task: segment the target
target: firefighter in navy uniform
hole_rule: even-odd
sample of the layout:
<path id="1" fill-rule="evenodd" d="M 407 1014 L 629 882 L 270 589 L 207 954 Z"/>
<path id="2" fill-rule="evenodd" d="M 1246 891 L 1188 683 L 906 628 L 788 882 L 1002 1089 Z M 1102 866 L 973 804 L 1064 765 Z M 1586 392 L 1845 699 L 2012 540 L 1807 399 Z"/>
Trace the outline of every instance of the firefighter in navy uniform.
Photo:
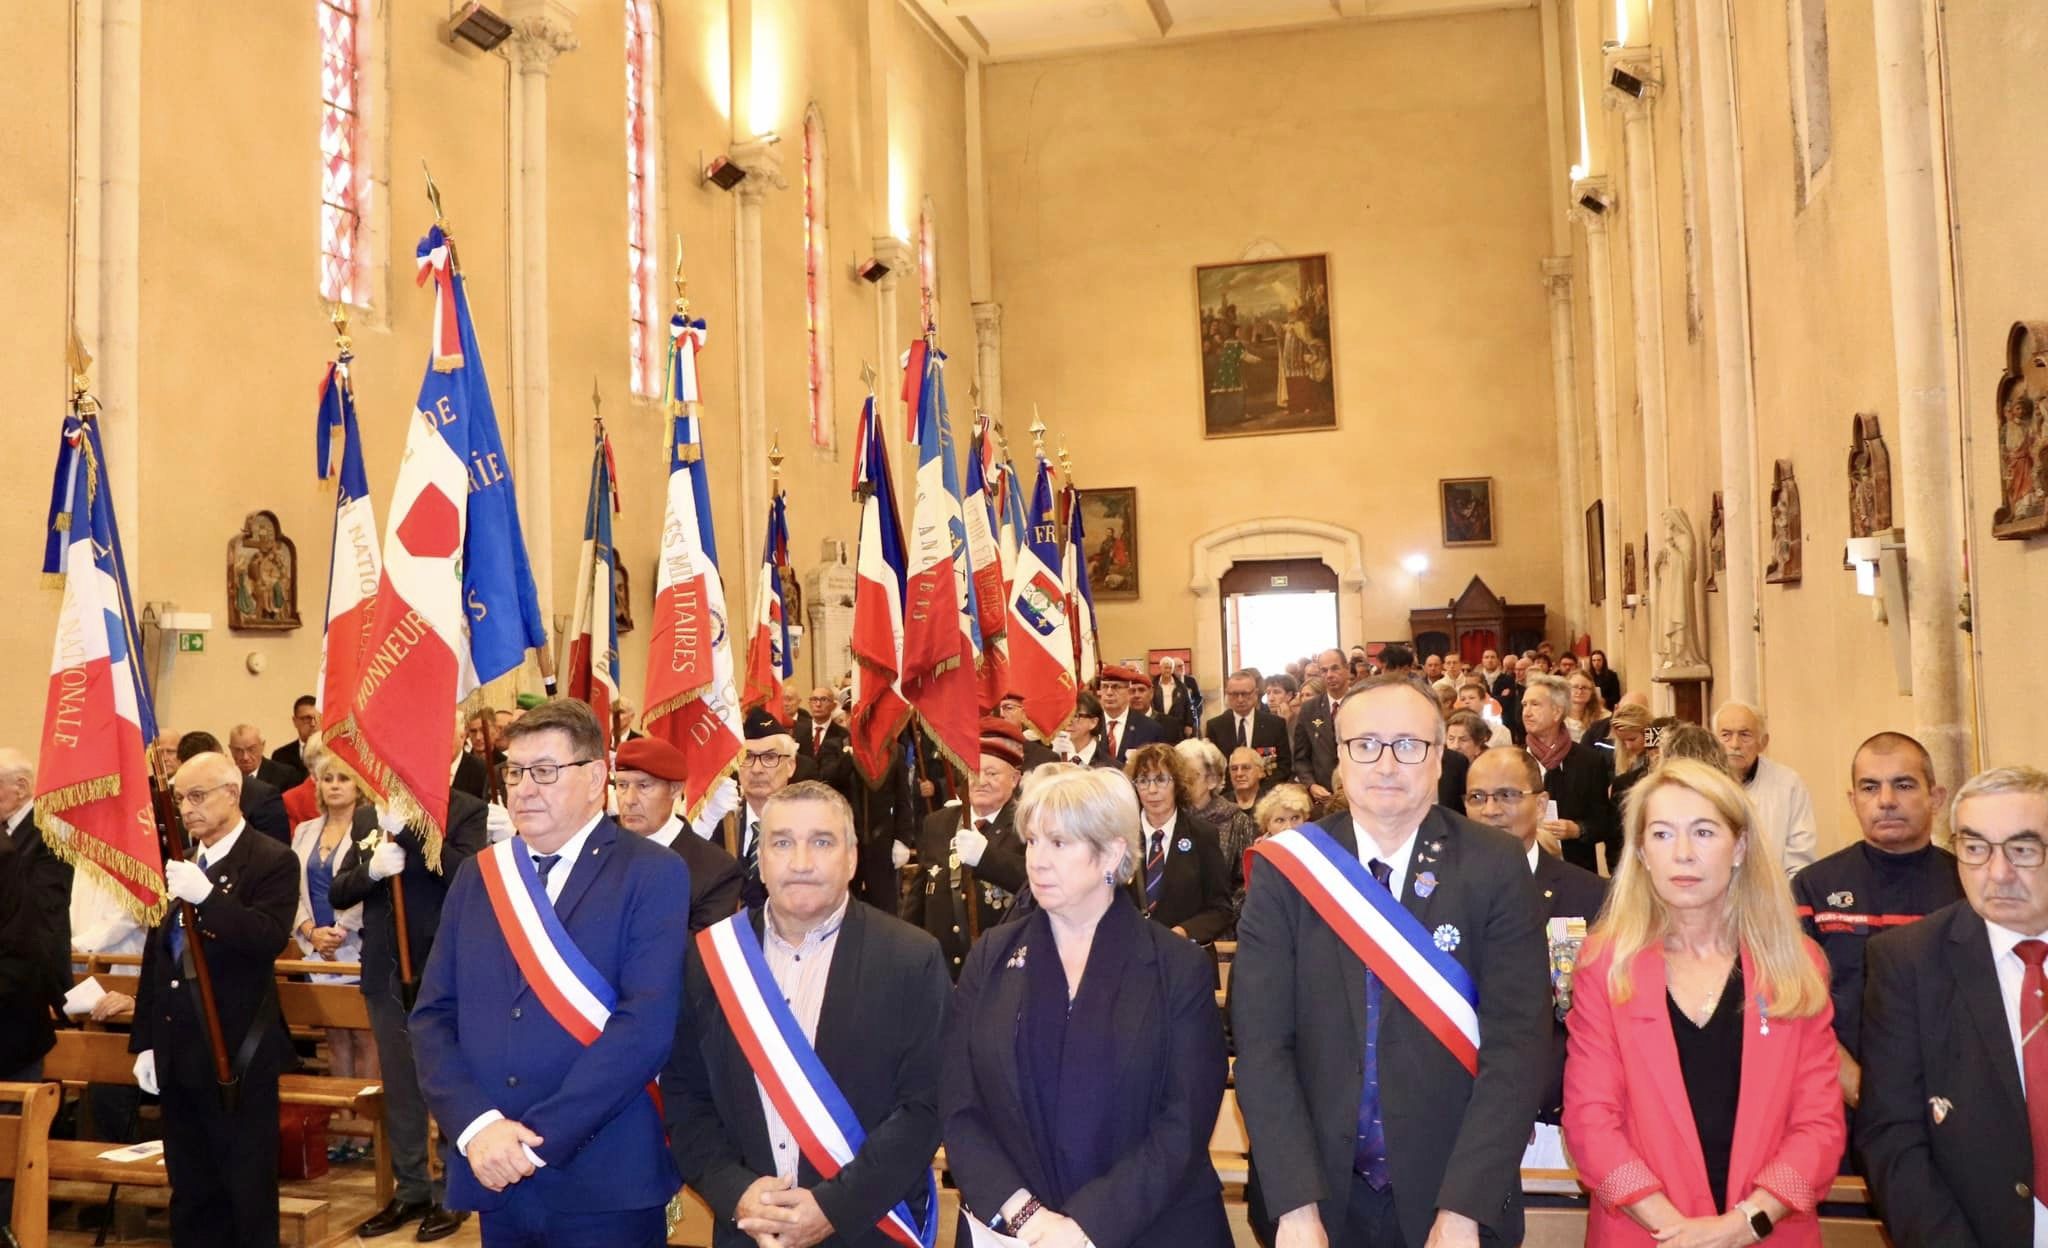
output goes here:
<path id="1" fill-rule="evenodd" d="M 980 765 L 968 785 L 968 806 L 952 804 L 931 813 L 922 824 L 917 851 L 916 876 L 903 903 L 902 917 L 929 932 L 941 942 L 949 975 L 957 979 L 975 934 L 989 930 L 1008 917 L 1026 883 L 1024 846 L 1011 824 L 1026 745 L 1021 730 L 1002 718 L 988 717 L 980 725 Z M 973 898 L 966 897 L 962 868 L 971 878 Z M 968 906 L 975 907 L 971 923 Z"/>
<path id="2" fill-rule="evenodd" d="M 1836 1037 L 1841 1050 L 1840 1077 L 1845 1106 L 1852 1120 L 1862 1092 L 1859 1037 L 1863 1001 L 1865 944 L 1870 937 L 1917 920 L 1963 897 L 1953 855 L 1932 843 L 1933 824 L 1948 795 L 1935 779 L 1930 756 L 1918 740 L 1901 733 L 1882 732 L 1866 740 L 1853 755 L 1850 796 L 1863 839 L 1802 869 L 1791 882 L 1804 932 L 1821 946 L 1829 962 Z"/>

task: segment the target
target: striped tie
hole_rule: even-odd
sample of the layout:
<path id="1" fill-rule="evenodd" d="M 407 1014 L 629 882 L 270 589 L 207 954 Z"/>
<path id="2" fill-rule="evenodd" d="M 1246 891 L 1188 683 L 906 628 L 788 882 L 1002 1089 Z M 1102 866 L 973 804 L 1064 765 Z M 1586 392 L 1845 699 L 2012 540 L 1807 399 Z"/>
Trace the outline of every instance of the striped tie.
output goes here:
<path id="1" fill-rule="evenodd" d="M 1358 1114 L 1358 1130 L 1354 1154 L 1354 1171 L 1376 1191 L 1384 1190 L 1390 1182 L 1381 1112 L 1377 1039 L 1381 1016 L 1382 984 L 1369 969 L 1366 973 L 1366 1042 L 1363 1077 Z M 1378 858 L 1368 864 L 1376 883 L 1390 889 L 1392 867 Z"/>
<path id="2" fill-rule="evenodd" d="M 1154 829 L 1151 834 L 1145 873 L 1146 910 L 1149 915 L 1158 905 L 1163 884 L 1164 866 L 1164 842 L 1165 834 L 1163 829 Z"/>

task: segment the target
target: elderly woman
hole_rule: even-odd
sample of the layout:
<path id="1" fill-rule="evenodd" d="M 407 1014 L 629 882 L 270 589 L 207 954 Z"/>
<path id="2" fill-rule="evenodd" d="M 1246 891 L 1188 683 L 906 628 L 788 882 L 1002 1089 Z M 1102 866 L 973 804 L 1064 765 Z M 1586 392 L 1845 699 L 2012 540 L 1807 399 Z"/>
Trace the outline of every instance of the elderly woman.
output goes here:
<path id="1" fill-rule="evenodd" d="M 1230 798 L 1238 810 L 1255 819 L 1256 804 L 1272 784 L 1266 773 L 1265 759 L 1256 749 L 1247 746 L 1234 749 L 1227 760 Z"/>
<path id="2" fill-rule="evenodd" d="M 1592 677 L 1583 671 L 1574 671 L 1566 679 L 1569 703 L 1566 718 L 1566 727 L 1574 741 L 1595 747 L 1608 737 L 1610 711 Z"/>
<path id="3" fill-rule="evenodd" d="M 1261 839 L 1298 827 L 1312 819 L 1313 803 L 1306 789 L 1298 784 L 1287 783 L 1275 786 L 1259 803 L 1253 817 Z"/>
<path id="4" fill-rule="evenodd" d="M 1446 718 L 1446 749 L 1463 754 L 1468 760 L 1475 761 L 1490 745 L 1491 727 L 1479 714 L 1471 710 L 1461 708 L 1452 711 Z"/>
<path id="5" fill-rule="evenodd" d="M 1016 811 L 1035 910 L 984 935 L 969 954 L 948 1012 L 938 1101 L 948 1165 L 962 1195 L 962 1212 L 1038 1248 L 1228 1248 L 1232 1241 L 1208 1147 L 1225 1087 L 1226 1059 L 1211 962 L 1197 947 L 1141 917 L 1120 891 L 1138 873 L 1141 809 L 1125 777 L 1108 771 L 1053 764 L 1038 769 Z M 970 1230 L 962 1224 L 955 1241 L 966 1245 Z"/>
<path id="6" fill-rule="evenodd" d="M 295 827 L 291 847 L 300 860 L 300 901 L 293 935 L 308 959 L 346 963 L 361 963 L 361 904 L 337 911 L 328 898 L 334 875 L 353 843 L 375 827 L 375 812 L 362 798 L 353 777 L 333 760 L 326 748 L 309 743 L 302 752 L 318 794 L 322 814 Z M 379 1065 L 369 1032 L 331 1027 L 327 1031 L 331 1072 L 337 1076 L 375 1077 Z M 315 983 L 358 983 L 357 974 L 316 974 L 311 977 Z"/>
<path id="7" fill-rule="evenodd" d="M 1544 821 L 1540 833 L 1561 843 L 1561 856 L 1575 865 L 1599 873 L 1598 848 L 1605 845 L 1610 866 L 1618 856 L 1620 844 L 1618 815 L 1610 799 L 1611 761 L 1605 752 L 1574 742 L 1564 724 L 1570 693 L 1565 679 L 1533 672 L 1528 678 L 1520 700 L 1526 747 L 1544 769 L 1544 789 L 1557 805 L 1557 817 Z"/>
<path id="8" fill-rule="evenodd" d="M 1141 853 L 1136 885 L 1142 911 L 1156 922 L 1202 945 L 1230 936 L 1235 924 L 1231 905 L 1231 875 L 1215 825 L 1192 811 L 1188 770 L 1174 747 L 1156 743 L 1138 747 L 1127 759 L 1124 770 L 1138 796 L 1141 809 Z"/>
<path id="9" fill-rule="evenodd" d="M 1241 809 L 1225 789 L 1228 778 L 1223 756 L 1217 746 L 1205 739 L 1187 739 L 1174 746 L 1183 761 L 1187 779 L 1187 804 L 1190 811 L 1216 829 L 1220 848 L 1230 872 L 1233 896 L 1241 896 L 1244 884 L 1239 863 L 1257 837 L 1256 826 L 1251 814 Z"/>
<path id="10" fill-rule="evenodd" d="M 1814 1207 L 1836 1173 L 1845 1138 L 1826 964 L 1818 948 L 1802 936 L 1789 889 L 1740 785 L 1723 770 L 1692 759 L 1662 763 L 1630 795 L 1622 864 L 1574 972 L 1562 1126 L 1581 1179 L 1593 1193 L 1586 1242 L 1589 1246 L 1671 1244 L 1717 1248 L 1754 1243 L 1818 1246 L 1823 1242 Z"/>

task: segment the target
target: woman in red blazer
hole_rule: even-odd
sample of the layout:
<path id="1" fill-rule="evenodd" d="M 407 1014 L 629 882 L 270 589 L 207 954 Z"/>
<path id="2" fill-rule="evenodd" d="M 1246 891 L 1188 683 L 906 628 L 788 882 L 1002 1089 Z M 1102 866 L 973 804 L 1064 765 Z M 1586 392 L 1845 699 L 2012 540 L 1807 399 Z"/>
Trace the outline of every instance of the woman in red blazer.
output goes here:
<path id="1" fill-rule="evenodd" d="M 1825 965 L 1820 951 L 1800 934 L 1788 885 L 1767 840 L 1755 834 L 1748 798 L 1726 771 L 1696 760 L 1674 758 L 1640 781 L 1628 800 L 1624 853 L 1605 912 L 1590 934 L 1573 978 L 1562 1124 L 1566 1146 L 1593 1198 L 1586 1244 L 1731 1248 L 1766 1240 L 1772 1245 L 1821 1245 L 1815 1208 L 1836 1172 L 1845 1137 Z"/>

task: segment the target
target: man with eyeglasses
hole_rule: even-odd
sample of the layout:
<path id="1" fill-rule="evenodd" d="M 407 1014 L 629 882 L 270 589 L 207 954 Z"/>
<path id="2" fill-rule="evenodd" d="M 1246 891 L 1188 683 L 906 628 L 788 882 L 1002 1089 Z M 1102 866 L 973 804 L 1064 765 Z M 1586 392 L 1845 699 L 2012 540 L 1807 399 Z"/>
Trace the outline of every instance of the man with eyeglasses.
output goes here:
<path id="1" fill-rule="evenodd" d="M 164 864 L 171 908 L 144 944 L 129 1045 L 138 1087 L 161 1098 L 165 1169 L 171 1186 L 171 1241 L 176 1246 L 272 1244 L 278 1239 L 279 1073 L 297 1063 L 275 1002 L 275 960 L 287 941 L 299 904 L 299 861 L 289 848 L 250 829 L 239 808 L 243 775 L 227 755 L 210 751 L 191 755 L 171 780 L 191 846 L 191 858 Z M 197 960 L 206 961 L 216 1012 L 238 1087 L 231 1104 L 218 1085 L 196 979 Z M 197 933 L 187 928 L 183 903 L 192 905 Z"/>
<path id="2" fill-rule="evenodd" d="M 742 878 L 741 908 L 760 905 L 767 895 L 759 870 L 758 831 L 762 806 L 770 796 L 793 783 L 801 757 L 795 738 L 775 725 L 750 726 L 739 760 L 739 787 L 743 803 L 726 816 L 721 826 L 721 839 L 725 848 L 740 863 Z"/>
<path id="3" fill-rule="evenodd" d="M 1228 759 L 1238 748 L 1250 748 L 1262 757 L 1265 768 L 1263 777 L 1275 781 L 1285 781 L 1293 777 L 1292 757 L 1286 722 L 1259 704 L 1259 678 L 1251 669 L 1241 669 L 1229 676 L 1224 683 L 1225 712 L 1207 722 L 1205 736 Z"/>
<path id="4" fill-rule="evenodd" d="M 1520 1160 L 1550 1071 L 1552 1028 L 1540 909 L 1523 848 L 1514 838 L 1436 805 L 1445 727 L 1435 700 L 1405 676 L 1368 679 L 1341 704 L 1336 724 L 1345 754 L 1338 772 L 1346 806 L 1320 822 L 1261 842 L 1239 925 L 1239 947 L 1230 983 L 1238 1094 L 1251 1145 L 1250 1213 L 1261 1243 L 1297 1248 L 1343 1245 L 1476 1246 L 1484 1229 L 1494 1243 L 1519 1243 L 1523 1236 Z M 1315 866 L 1316 879 L 1342 878 L 1355 901 L 1343 913 L 1370 912 L 1378 940 L 1353 923 L 1349 940 L 1327 916 L 1333 889 L 1300 887 L 1280 854 Z M 1476 1020 L 1477 1043 L 1462 1051 L 1453 1042 L 1470 1040 L 1457 1019 Z M 1370 968 L 1409 967 L 1399 978 Z"/>
<path id="5" fill-rule="evenodd" d="M 481 1211 L 481 1242 L 492 1246 L 578 1243 L 656 1246 L 667 1238 L 664 1210 L 680 1183 L 649 1088 L 666 1061 L 676 1031 L 688 928 L 689 870 L 677 854 L 623 829 L 603 813 L 609 779 L 604 734 L 595 713 L 582 701 L 556 697 L 530 710 L 506 730 L 504 781 L 517 835 L 476 856 L 451 888 L 411 1025 L 422 1084 L 436 1120 L 455 1141 L 447 1172 L 447 1205 Z"/>
<path id="6" fill-rule="evenodd" d="M 1311 673 L 1322 681 L 1323 693 L 1320 697 L 1306 701 L 1297 709 L 1293 726 L 1292 759 L 1294 779 L 1308 788 L 1319 809 L 1332 798 L 1335 772 L 1338 764 L 1338 743 L 1336 727 L 1336 711 L 1350 685 L 1351 673 L 1343 652 L 1330 648 L 1319 655 Z"/>
<path id="7" fill-rule="evenodd" d="M 2003 767 L 1982 773 L 1959 788 L 1949 810 L 1964 899 L 1869 941 L 1861 1031 L 1862 1084 L 1854 1138 L 1891 1240 L 1901 1248 L 2048 1244 L 2048 997 L 2048 872 L 2048 773 L 2031 767 Z"/>
<path id="8" fill-rule="evenodd" d="M 696 833 L 674 810 L 684 791 L 689 769 L 685 755 L 665 740 L 642 736 L 620 745 L 612 778 L 618 822 L 628 831 L 672 850 L 687 864 L 691 874 L 690 929 L 693 933 L 733 914 L 739 908 L 743 879 L 738 862 L 720 846 Z"/>

